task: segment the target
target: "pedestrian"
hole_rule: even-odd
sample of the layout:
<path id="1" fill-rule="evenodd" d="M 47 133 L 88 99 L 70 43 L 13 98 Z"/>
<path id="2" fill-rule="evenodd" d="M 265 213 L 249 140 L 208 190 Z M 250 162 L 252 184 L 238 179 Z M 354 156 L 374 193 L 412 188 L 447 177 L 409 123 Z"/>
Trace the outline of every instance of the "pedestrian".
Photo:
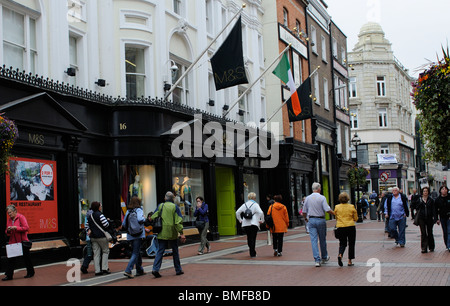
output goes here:
<path id="1" fill-rule="evenodd" d="M 307 197 L 306 197 L 303 209 L 303 214 L 306 221 L 309 222 L 309 232 L 312 248 L 313 255 L 316 267 L 320 267 L 322 263 L 327 263 L 329 259 L 327 250 L 326 237 L 327 227 L 326 229 L 325 213 L 335 214 L 327 203 L 326 198 L 320 194 L 321 190 L 321 185 L 316 182 L 312 184 L 312 189 L 313 193 Z M 320 244 L 320 252 L 319 254 L 318 239 Z"/>
<path id="2" fill-rule="evenodd" d="M 134 265 L 136 268 L 136 276 L 140 276 L 145 274 L 142 264 L 141 246 L 144 238 L 145 240 L 145 232 L 144 223 L 146 219 L 143 211 L 141 207 L 142 200 L 136 196 L 133 196 L 127 206 L 127 211 L 121 226 L 127 230 L 127 240 L 131 245 L 132 253 L 128 264 L 125 270 L 124 275 L 129 278 L 134 278 L 132 272 Z M 141 226 L 140 234 L 138 233 L 131 235 L 129 229 L 131 224 L 129 219 L 132 214 L 134 218 L 135 213 L 137 221 Z"/>
<path id="3" fill-rule="evenodd" d="M 353 266 L 352 260 L 355 258 L 355 252 L 356 230 L 355 223 L 358 219 L 358 215 L 355 207 L 353 204 L 349 204 L 350 197 L 345 191 L 338 195 L 338 200 L 340 204 L 336 205 L 334 212 L 335 212 L 336 219 L 337 235 L 339 242 L 338 264 L 342 267 L 343 265 L 342 261 L 343 255 L 348 244 L 349 249 L 348 252 L 348 266 Z"/>
<path id="4" fill-rule="evenodd" d="M 86 244 L 85 248 L 86 252 L 85 251 L 83 262 L 80 268 L 80 269 L 83 274 L 87 274 L 88 272 L 88 267 L 90 263 L 93 259 L 93 254 L 92 243 L 90 238 L 89 235 L 86 235 L 86 241 L 85 239 Z M 85 229 L 89 228 L 88 227 L 88 219 L 93 212 L 90 208 L 86 213 L 85 220 Z"/>
<path id="5" fill-rule="evenodd" d="M 256 241 L 257 233 L 260 228 L 260 224 L 264 222 L 264 214 L 259 205 L 256 201 L 256 195 L 253 191 L 248 194 L 248 201 L 240 206 L 240 207 L 236 212 L 236 217 L 238 221 L 242 224 L 242 228 L 245 230 L 247 237 L 247 242 L 249 249 L 250 257 L 253 258 L 257 256 L 256 251 Z"/>
<path id="6" fill-rule="evenodd" d="M 377 216 L 378 222 L 385 221 L 384 210 L 384 201 L 386 200 L 385 196 L 386 192 L 385 191 L 381 191 L 383 192 L 379 195 L 378 201 L 377 212 Z"/>
<path id="7" fill-rule="evenodd" d="M 424 187 L 421 191 L 422 195 L 419 200 L 418 205 L 416 208 L 419 220 L 419 225 L 421 233 L 421 245 L 422 253 L 433 252 L 435 248 L 435 242 L 433 232 L 433 227 L 437 220 L 435 205 L 434 201 L 430 195 L 429 187 Z"/>
<path id="8" fill-rule="evenodd" d="M 31 243 L 28 238 L 29 226 L 27 220 L 25 216 L 19 213 L 14 205 L 10 205 L 5 209 L 8 215 L 5 233 L 9 239 L 8 244 L 22 243 L 23 258 L 27 272 L 25 278 L 30 278 L 34 276 L 35 272 L 34 267 L 32 263 L 30 251 L 31 249 Z M 16 265 L 16 261 L 17 257 L 7 258 L 7 265 L 5 273 L 5 277 L 1 281 L 7 281 L 13 279 L 14 270 Z"/>
<path id="9" fill-rule="evenodd" d="M 389 219 L 389 226 L 390 237 L 395 239 L 395 244 L 404 247 L 406 243 L 406 238 L 405 234 L 406 226 L 406 219 L 409 215 L 408 205 L 407 198 L 402 196 L 399 191 L 399 187 L 392 187 L 392 194 L 386 199 L 385 217 Z"/>
<path id="10" fill-rule="evenodd" d="M 439 197 L 435 200 L 435 205 L 437 212 L 438 222 L 437 220 L 438 225 L 441 224 L 443 233 L 444 242 L 446 247 L 450 252 L 450 241 L 449 237 L 450 229 L 450 219 L 449 221 L 450 213 L 450 197 L 448 194 L 448 186 L 442 185 L 439 190 Z"/>
<path id="11" fill-rule="evenodd" d="M 185 243 L 186 239 L 183 233 L 183 220 L 181 216 L 181 212 L 178 206 L 174 204 L 175 195 L 170 191 L 165 194 L 165 202 L 159 205 L 157 209 L 151 217 L 152 220 L 160 216 L 163 221 L 163 226 L 161 232 L 157 234 L 158 244 L 158 248 L 152 270 L 152 274 L 155 278 L 159 278 L 162 276 L 159 272 L 162 262 L 164 251 L 169 248 L 172 248 L 173 261 L 176 275 L 180 275 L 184 274 L 181 265 L 178 247 L 178 236 L 179 234 L 181 243 Z"/>
<path id="12" fill-rule="evenodd" d="M 94 256 L 95 275 L 97 276 L 105 274 L 111 274 L 108 267 L 109 247 L 109 243 L 104 232 L 108 230 L 109 224 L 108 220 L 106 218 L 102 213 L 102 205 L 99 201 L 95 201 L 91 203 L 91 207 L 92 213 L 88 219 L 88 234 L 91 240 Z"/>
<path id="13" fill-rule="evenodd" d="M 283 244 L 284 233 L 286 233 L 289 225 L 289 218 L 286 206 L 282 204 L 282 195 L 275 195 L 273 199 L 274 199 L 274 203 L 270 206 L 268 210 L 267 215 L 271 215 L 273 220 L 274 225 L 271 229 L 267 226 L 270 230 L 272 234 L 273 240 L 273 244 L 274 256 L 282 256 Z"/>
<path id="14" fill-rule="evenodd" d="M 198 255 L 203 255 L 205 246 L 208 254 L 210 251 L 210 244 L 207 238 L 207 234 L 209 227 L 209 220 L 208 216 L 209 212 L 208 208 L 208 204 L 205 203 L 203 197 L 199 196 L 196 199 L 196 208 L 194 212 L 194 216 L 197 217 L 196 224 L 199 231 L 201 241 L 198 250 Z"/>

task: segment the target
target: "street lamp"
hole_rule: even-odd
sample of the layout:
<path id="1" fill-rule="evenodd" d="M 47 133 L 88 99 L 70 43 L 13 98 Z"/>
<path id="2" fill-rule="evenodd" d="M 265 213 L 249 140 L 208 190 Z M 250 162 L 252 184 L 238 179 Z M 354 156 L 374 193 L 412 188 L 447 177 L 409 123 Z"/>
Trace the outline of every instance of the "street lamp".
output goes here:
<path id="1" fill-rule="evenodd" d="M 362 144 L 361 143 L 361 139 L 356 132 L 351 141 L 351 143 L 355 146 L 356 152 L 355 157 L 356 155 L 356 162 L 357 174 L 356 178 L 357 184 L 357 201 L 355 206 L 357 207 L 360 199 L 359 190 L 359 180 L 358 173 L 359 175 L 358 156 L 358 145 Z M 359 216 L 359 211 L 358 214 Z"/>

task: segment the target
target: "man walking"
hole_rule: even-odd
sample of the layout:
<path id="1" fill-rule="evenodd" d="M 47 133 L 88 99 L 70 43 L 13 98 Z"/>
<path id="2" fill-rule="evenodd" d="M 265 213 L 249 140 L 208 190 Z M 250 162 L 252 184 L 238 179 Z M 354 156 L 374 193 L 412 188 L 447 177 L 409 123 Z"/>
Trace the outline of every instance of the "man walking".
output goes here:
<path id="1" fill-rule="evenodd" d="M 327 253 L 326 235 L 327 227 L 326 229 L 325 213 L 329 213 L 334 214 L 327 202 L 326 198 L 320 194 L 321 190 L 321 185 L 318 183 L 313 183 L 312 188 L 313 193 L 307 197 L 306 197 L 303 209 L 303 215 L 309 226 L 309 231 L 313 254 L 316 267 L 320 267 L 321 263 L 325 263 L 329 260 L 328 251 Z M 320 254 L 319 252 L 318 239 L 320 246 Z"/>
<path id="2" fill-rule="evenodd" d="M 385 207 L 385 214 L 386 218 L 389 218 L 389 226 L 390 236 L 395 239 L 395 243 L 400 245 L 400 247 L 404 247 L 406 242 L 405 234 L 406 224 L 406 219 L 409 215 L 409 211 L 408 207 L 407 198 L 401 195 L 398 187 L 393 187 L 392 191 L 392 195 L 388 197 Z"/>
<path id="3" fill-rule="evenodd" d="M 158 243 L 158 248 L 154 262 L 152 272 L 156 279 L 157 278 L 161 277 L 159 271 L 162 263 L 162 259 L 165 249 L 172 248 L 173 254 L 173 261 L 176 275 L 181 275 L 185 273 L 182 270 L 178 249 L 178 234 L 180 234 L 180 240 L 183 244 L 186 239 L 183 233 L 183 221 L 178 206 L 174 204 L 174 194 L 171 192 L 167 192 L 165 196 L 165 203 L 160 204 L 156 212 L 150 217 L 154 219 L 159 216 L 161 216 L 163 220 L 163 224 L 162 231 L 157 235 Z"/>

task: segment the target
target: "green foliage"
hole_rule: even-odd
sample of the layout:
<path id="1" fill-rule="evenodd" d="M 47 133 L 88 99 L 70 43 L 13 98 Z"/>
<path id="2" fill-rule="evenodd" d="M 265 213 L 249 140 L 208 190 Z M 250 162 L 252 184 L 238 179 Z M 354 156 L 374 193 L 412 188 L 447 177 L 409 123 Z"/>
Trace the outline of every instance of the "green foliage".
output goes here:
<path id="1" fill-rule="evenodd" d="M 362 167 L 358 167 L 354 166 L 348 170 L 347 174 L 349 181 L 350 186 L 352 187 L 356 187 L 357 185 L 362 186 L 366 185 L 367 183 L 366 178 L 369 173 L 370 172 L 366 169 Z"/>
<path id="2" fill-rule="evenodd" d="M 442 49 L 445 58 L 433 64 L 422 73 L 417 81 L 412 83 L 413 89 L 412 95 L 418 112 L 417 118 L 420 124 L 420 136 L 425 146 L 424 159 L 445 164 L 450 163 L 450 66 L 449 49 L 447 46 L 447 50 Z"/>

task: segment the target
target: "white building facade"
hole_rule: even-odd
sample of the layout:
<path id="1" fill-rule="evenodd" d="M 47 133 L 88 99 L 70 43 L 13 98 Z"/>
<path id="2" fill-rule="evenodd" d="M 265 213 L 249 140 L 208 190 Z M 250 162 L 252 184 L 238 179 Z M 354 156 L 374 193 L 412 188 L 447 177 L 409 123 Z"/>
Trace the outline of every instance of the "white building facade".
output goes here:
<path id="1" fill-rule="evenodd" d="M 374 190 L 378 193 L 392 186 L 400 186 L 407 194 L 415 185 L 415 161 L 414 114 L 410 96 L 412 79 L 408 72 L 395 57 L 391 47 L 391 43 L 385 38 L 385 34 L 378 23 L 367 23 L 360 29 L 359 40 L 352 52 L 348 52 L 349 70 L 349 104 L 351 116 L 351 124 L 352 138 L 356 133 L 361 138 L 362 142 L 358 149 L 358 163 L 371 170 L 369 190 Z M 397 162 L 385 164 L 379 161 L 380 154 L 395 154 Z M 387 173 L 389 179 L 385 181 L 380 179 L 381 173 Z"/>
<path id="2" fill-rule="evenodd" d="M 242 13 L 244 52 L 247 76 L 250 84 L 264 72 L 264 60 L 262 26 L 263 9 L 260 1 L 185 0 L 23 0 L 0 0 L 0 23 L 3 29 L 0 33 L 0 64 L 15 69 L 114 97 L 125 97 L 129 99 L 164 97 L 168 85 L 173 84 L 204 50 L 241 7 L 244 2 L 246 6 Z M 232 104 L 250 85 L 237 86 L 216 92 L 209 60 L 230 31 L 234 23 L 233 22 L 204 55 L 168 99 L 177 103 L 208 112 L 219 116 L 223 115 L 223 106 Z M 240 122 L 258 122 L 265 117 L 265 96 L 264 81 L 252 88 L 227 117 Z"/>

